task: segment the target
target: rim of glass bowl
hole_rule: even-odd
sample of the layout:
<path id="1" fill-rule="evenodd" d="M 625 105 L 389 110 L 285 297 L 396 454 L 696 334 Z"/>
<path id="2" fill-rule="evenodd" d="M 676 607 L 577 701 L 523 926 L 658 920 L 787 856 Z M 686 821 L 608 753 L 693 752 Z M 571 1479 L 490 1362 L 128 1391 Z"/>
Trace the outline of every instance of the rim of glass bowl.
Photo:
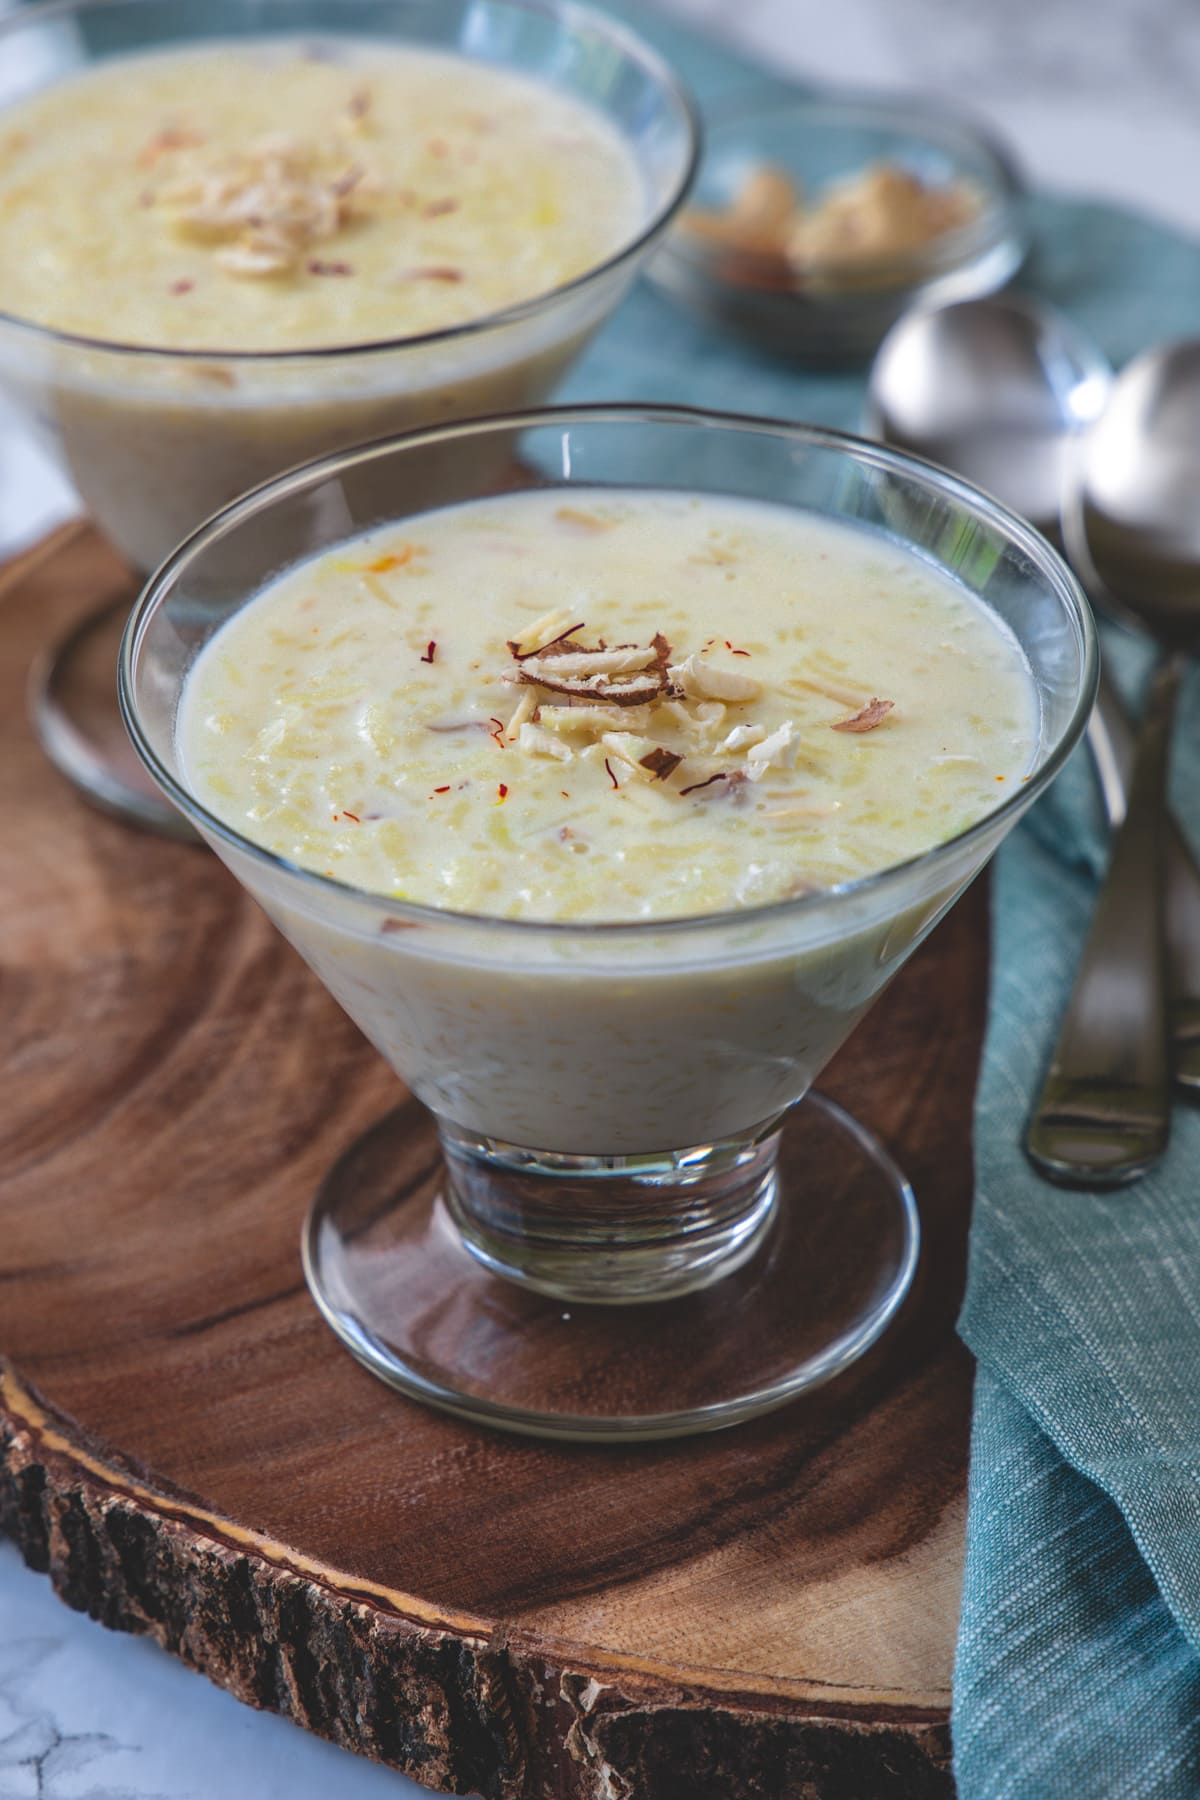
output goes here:
<path id="1" fill-rule="evenodd" d="M 485 417 L 393 435 L 306 462 L 252 489 L 200 525 L 152 575 L 129 616 L 122 639 L 118 668 L 120 709 L 135 748 L 155 780 L 178 807 L 204 830 L 270 870 L 283 872 L 320 892 L 352 897 L 375 914 L 440 928 L 497 931 L 530 939 L 540 934 L 605 939 L 688 934 L 720 927 L 817 916 L 823 908 L 848 896 L 872 895 L 948 860 L 1011 815 L 1024 810 L 1048 785 L 1078 741 L 1091 711 L 1100 672 L 1096 627 L 1082 588 L 1046 539 L 1015 512 L 937 465 L 834 429 L 756 416 L 652 404 L 552 406 Z M 1044 762 L 1019 789 L 963 831 L 900 863 L 812 893 L 762 905 L 656 919 L 579 921 L 519 919 L 445 909 L 375 893 L 299 865 L 253 842 L 206 808 L 163 764 L 141 730 L 134 693 L 134 667 L 143 637 L 159 607 L 212 542 L 267 509 L 352 467 L 392 454 L 395 450 L 494 432 L 603 423 L 680 425 L 696 429 L 773 435 L 818 448 L 838 450 L 871 467 L 914 479 L 956 501 L 975 517 L 998 529 L 1027 556 L 1061 601 L 1075 630 L 1083 672 L 1070 719 Z"/>
<path id="2" fill-rule="evenodd" d="M 673 191 L 636 235 L 611 255 L 562 284 L 507 307 L 432 332 L 309 348 L 263 349 L 182 348 L 127 342 L 57 329 L 0 309 L 0 328 L 11 328 L 72 348 L 121 356 L 205 362 L 290 363 L 327 358 L 371 355 L 439 345 L 530 319 L 586 288 L 637 257 L 661 236 L 684 204 L 695 181 L 703 150 L 703 127 L 697 103 L 670 63 L 629 27 L 579 0 L 488 0 L 491 5 L 556 20 L 571 28 L 585 26 L 625 54 L 668 95 L 680 114 L 688 142 L 684 166 Z M 38 0 L 0 18 L 0 53 L 7 35 L 65 17 L 123 6 L 161 4 L 161 0 Z M 248 0 L 247 10 L 259 19 L 288 4 L 288 0 Z M 57 84 L 52 81 L 30 91 L 38 94 Z M 372 4 L 387 5 L 391 0 L 370 0 Z M 180 38 L 179 48 L 194 40 Z"/>
<path id="3" fill-rule="evenodd" d="M 835 286 L 839 264 L 815 264 L 814 273 L 824 279 L 817 295 L 799 285 L 794 292 L 798 300 L 852 301 L 876 291 L 872 283 L 893 287 L 904 277 L 914 282 L 953 271 L 1010 235 L 1023 256 L 1028 246 L 1028 231 L 1020 213 L 1028 190 L 1015 158 L 1001 138 L 964 108 L 914 90 L 891 95 L 850 89 L 780 96 L 759 90 L 745 90 L 707 110 L 704 155 L 709 160 L 724 148 L 723 138 L 771 119 L 789 119 L 816 131 L 824 124 L 840 128 L 860 124 L 888 127 L 933 146 L 955 138 L 990 165 L 984 207 L 974 218 L 912 250 L 853 265 L 849 286 Z M 669 236 L 664 251 L 710 279 L 721 279 L 713 250 L 701 240 L 693 242 L 677 230 Z"/>

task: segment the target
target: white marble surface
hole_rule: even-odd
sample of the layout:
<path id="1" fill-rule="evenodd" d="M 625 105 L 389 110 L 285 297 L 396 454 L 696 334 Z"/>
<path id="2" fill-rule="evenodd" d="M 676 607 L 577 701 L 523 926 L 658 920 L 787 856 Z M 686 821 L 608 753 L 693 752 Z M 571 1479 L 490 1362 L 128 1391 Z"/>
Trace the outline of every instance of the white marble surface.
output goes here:
<path id="1" fill-rule="evenodd" d="M 672 8 L 804 79 L 924 88 L 972 103 L 1006 132 L 1035 182 L 1147 208 L 1177 226 L 1200 233 L 1200 117 L 1194 99 L 1200 76 L 1200 15 L 1193 0 L 836 0 L 669 0 Z M 25 1571 L 10 1547 L 0 1545 L 0 1800 L 222 1800 L 228 1795 L 295 1800 L 419 1795 L 417 1786 L 318 1742 L 279 1720 L 244 1709 L 146 1643 L 111 1635 L 60 1605 L 44 1580 Z M 0 554 L 35 535 L 72 505 L 68 491 L 0 412 Z"/>

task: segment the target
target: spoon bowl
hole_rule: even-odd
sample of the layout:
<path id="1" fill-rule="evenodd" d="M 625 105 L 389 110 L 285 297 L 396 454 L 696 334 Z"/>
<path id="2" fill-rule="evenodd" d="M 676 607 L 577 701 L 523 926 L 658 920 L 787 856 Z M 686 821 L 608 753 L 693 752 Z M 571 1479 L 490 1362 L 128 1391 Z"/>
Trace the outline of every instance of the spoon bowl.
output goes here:
<path id="1" fill-rule="evenodd" d="M 1071 559 L 1094 590 L 1102 591 L 1168 648 L 1196 648 L 1200 631 L 1200 338 L 1153 347 L 1124 368 L 1102 415 L 1086 434 L 1078 474 L 1063 511 L 1063 533 Z"/>
<path id="2" fill-rule="evenodd" d="M 902 318 L 884 340 L 870 373 L 866 429 L 890 444 L 950 468 L 1010 505 L 1055 541 L 1074 441 L 1103 412 L 1112 372 L 1101 352 L 1063 316 L 1025 296 L 1007 295 L 937 307 L 922 307 Z"/>

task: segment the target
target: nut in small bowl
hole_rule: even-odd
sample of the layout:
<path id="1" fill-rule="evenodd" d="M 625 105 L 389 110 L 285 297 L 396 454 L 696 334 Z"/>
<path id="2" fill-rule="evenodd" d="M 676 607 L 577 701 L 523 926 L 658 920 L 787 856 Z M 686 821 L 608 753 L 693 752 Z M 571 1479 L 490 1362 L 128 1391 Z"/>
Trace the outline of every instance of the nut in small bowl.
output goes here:
<path id="1" fill-rule="evenodd" d="M 976 298 L 1003 286 L 1020 268 L 1028 248 L 1021 183 L 1006 153 L 973 123 L 941 105 L 911 98 L 799 97 L 740 100 L 709 121 L 706 153 L 694 205 L 681 216 L 650 269 L 663 291 L 762 347 L 811 364 L 849 364 L 868 358 L 899 315 L 914 303 Z"/>

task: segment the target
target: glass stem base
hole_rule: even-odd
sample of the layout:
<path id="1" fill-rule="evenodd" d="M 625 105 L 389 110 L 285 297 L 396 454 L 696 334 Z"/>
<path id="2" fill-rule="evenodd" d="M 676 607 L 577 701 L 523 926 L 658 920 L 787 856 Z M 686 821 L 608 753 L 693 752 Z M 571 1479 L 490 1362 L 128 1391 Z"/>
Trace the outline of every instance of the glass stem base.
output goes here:
<path id="1" fill-rule="evenodd" d="M 439 1129 L 447 1175 L 444 1202 L 466 1248 L 490 1272 L 550 1297 L 592 1304 L 625 1304 L 673 1299 L 731 1274 L 753 1255 L 772 1222 L 777 1199 L 776 1166 L 781 1132 L 775 1124 L 731 1142 L 660 1156 L 591 1157 L 531 1151 L 467 1134 L 443 1123 Z"/>

